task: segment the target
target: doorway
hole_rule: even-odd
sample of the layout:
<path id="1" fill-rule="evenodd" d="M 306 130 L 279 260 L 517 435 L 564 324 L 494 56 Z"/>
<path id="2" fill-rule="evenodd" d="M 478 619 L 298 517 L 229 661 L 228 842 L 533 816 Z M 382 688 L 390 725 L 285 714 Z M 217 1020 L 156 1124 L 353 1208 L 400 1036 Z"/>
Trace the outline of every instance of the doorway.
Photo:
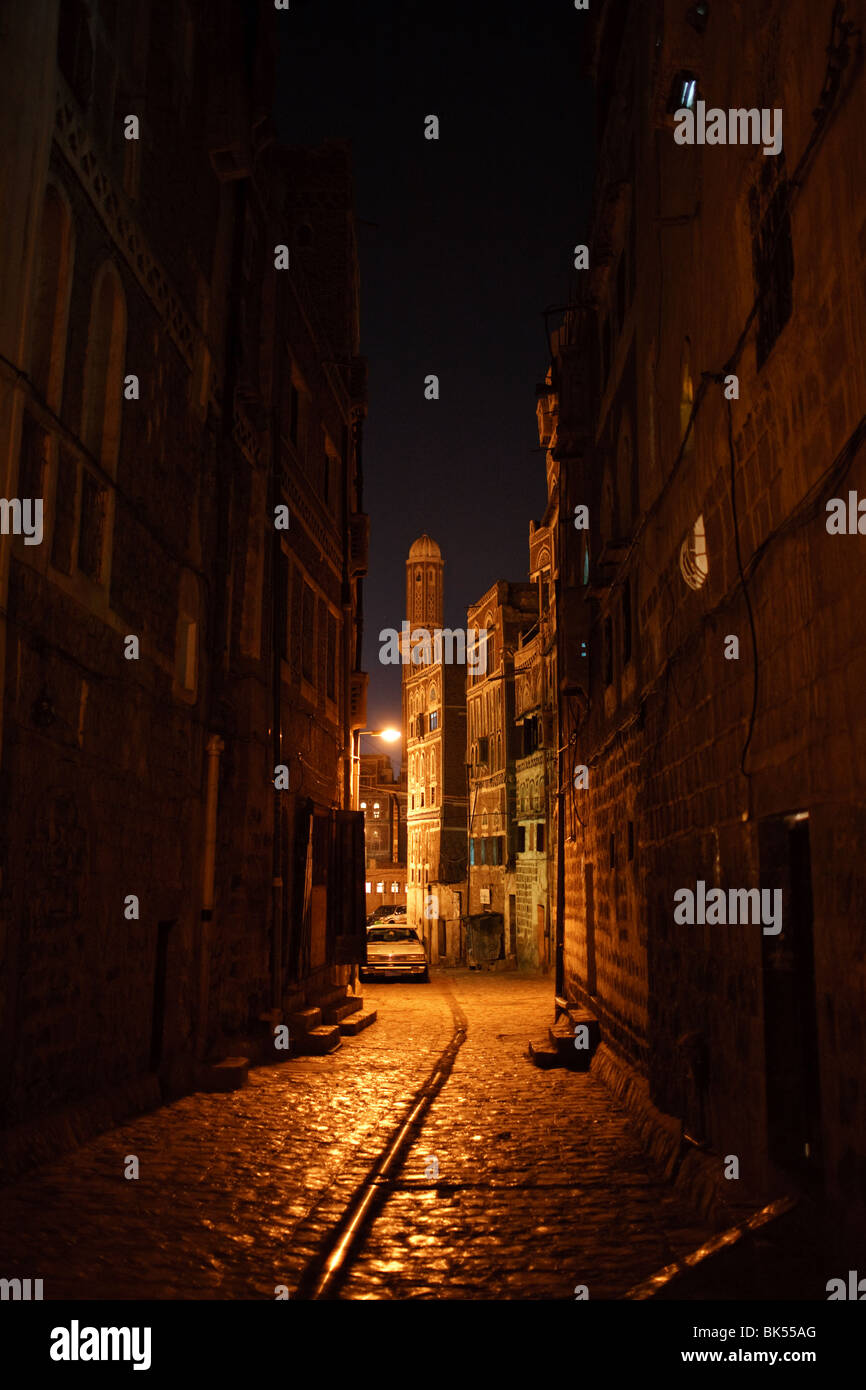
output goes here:
<path id="1" fill-rule="evenodd" d="M 773 1162 L 807 1177 L 811 1186 L 820 1187 L 822 1171 L 820 1108 L 820 1084 L 813 940 L 813 909 L 809 815 L 805 811 L 761 822 L 758 827 L 761 887 L 782 890 L 781 931 L 776 935 L 762 935 L 762 956 L 766 1106 L 769 1157 Z"/>

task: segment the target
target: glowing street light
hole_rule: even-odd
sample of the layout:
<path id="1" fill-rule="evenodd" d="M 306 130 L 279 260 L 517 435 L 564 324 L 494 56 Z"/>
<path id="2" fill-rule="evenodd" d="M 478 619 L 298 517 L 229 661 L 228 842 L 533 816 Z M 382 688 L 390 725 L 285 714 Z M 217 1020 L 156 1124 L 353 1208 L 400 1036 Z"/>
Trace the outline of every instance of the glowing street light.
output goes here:
<path id="1" fill-rule="evenodd" d="M 359 809 L 360 789 L 360 738 L 365 735 L 378 737 L 387 743 L 395 743 L 401 739 L 401 732 L 392 725 L 379 730 L 354 730 L 353 772 L 352 805 L 353 809 Z"/>

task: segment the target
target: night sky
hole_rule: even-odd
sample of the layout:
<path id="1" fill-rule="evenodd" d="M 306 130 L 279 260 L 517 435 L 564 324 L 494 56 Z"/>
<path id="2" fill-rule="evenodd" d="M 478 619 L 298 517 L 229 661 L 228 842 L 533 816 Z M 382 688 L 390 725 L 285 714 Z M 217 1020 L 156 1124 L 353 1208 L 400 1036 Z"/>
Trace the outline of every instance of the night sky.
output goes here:
<path id="1" fill-rule="evenodd" d="M 289 144 L 315 144 L 332 137 L 352 141 L 361 260 L 361 348 L 369 363 L 369 413 L 365 429 L 365 507 L 371 518 L 370 566 L 365 586 L 365 667 L 370 673 L 368 728 L 400 723 L 400 668 L 379 665 L 379 629 L 399 626 L 404 617 L 405 559 L 412 540 L 425 529 L 440 545 L 445 559 L 445 624 L 465 627 L 467 609 L 495 580 L 527 578 L 529 520 L 540 518 L 546 502 L 544 463 L 535 428 L 535 386 L 549 366 L 542 310 L 568 300 L 574 243 L 584 240 L 592 177 L 591 85 L 581 74 L 581 51 L 589 19 L 568 0 L 492 3 L 487 0 L 334 4 L 321 0 L 292 0 L 289 13 L 280 13 L 275 114 L 281 138 Z M 434 372 L 440 379 L 440 400 L 424 400 L 424 377 Z M 439 142 L 423 138 L 426 115 L 440 117 Z M 364 740 L 363 751 L 385 751 L 372 740 Z"/>

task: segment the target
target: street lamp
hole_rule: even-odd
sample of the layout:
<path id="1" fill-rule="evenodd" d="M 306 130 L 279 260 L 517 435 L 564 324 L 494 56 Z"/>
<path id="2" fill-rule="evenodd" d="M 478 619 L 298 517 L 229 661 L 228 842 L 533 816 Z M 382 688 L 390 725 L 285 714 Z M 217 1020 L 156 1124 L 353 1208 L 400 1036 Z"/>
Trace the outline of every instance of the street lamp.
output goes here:
<path id="1" fill-rule="evenodd" d="M 360 795 L 360 738 L 365 735 L 378 737 L 387 743 L 393 743 L 399 741 L 401 737 L 400 731 L 392 726 L 377 730 L 355 730 L 353 734 L 352 777 L 353 788 L 352 793 L 352 809 L 358 810 Z"/>

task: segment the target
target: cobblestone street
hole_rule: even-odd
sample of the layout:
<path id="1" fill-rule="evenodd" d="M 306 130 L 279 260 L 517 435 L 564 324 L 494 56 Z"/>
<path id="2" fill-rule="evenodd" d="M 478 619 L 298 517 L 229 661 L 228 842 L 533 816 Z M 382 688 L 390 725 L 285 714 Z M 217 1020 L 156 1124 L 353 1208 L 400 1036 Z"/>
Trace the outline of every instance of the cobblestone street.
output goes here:
<path id="1" fill-rule="evenodd" d="M 637 1142 L 630 1120 L 597 1079 L 585 1074 L 533 1068 L 523 1053 L 552 1020 L 550 981 L 515 974 L 436 973 L 429 985 L 398 982 L 364 986 L 365 1001 L 378 1009 L 380 1021 L 327 1056 L 252 1069 L 247 1088 L 229 1095 L 195 1094 L 111 1131 L 3 1191 L 0 1225 L 3 1275 L 44 1279 L 44 1298 L 274 1298 L 278 1284 L 294 1292 L 302 1273 L 366 1175 L 453 1033 L 452 1000 L 469 1022 L 466 1042 L 343 1286 L 343 1298 L 573 1298 L 575 1284 L 586 1284 L 590 1298 L 619 1298 L 634 1284 L 699 1244 L 709 1232 L 653 1169 Z M 124 1162 L 133 1153 L 140 1161 L 139 1180 L 124 1179 Z"/>

